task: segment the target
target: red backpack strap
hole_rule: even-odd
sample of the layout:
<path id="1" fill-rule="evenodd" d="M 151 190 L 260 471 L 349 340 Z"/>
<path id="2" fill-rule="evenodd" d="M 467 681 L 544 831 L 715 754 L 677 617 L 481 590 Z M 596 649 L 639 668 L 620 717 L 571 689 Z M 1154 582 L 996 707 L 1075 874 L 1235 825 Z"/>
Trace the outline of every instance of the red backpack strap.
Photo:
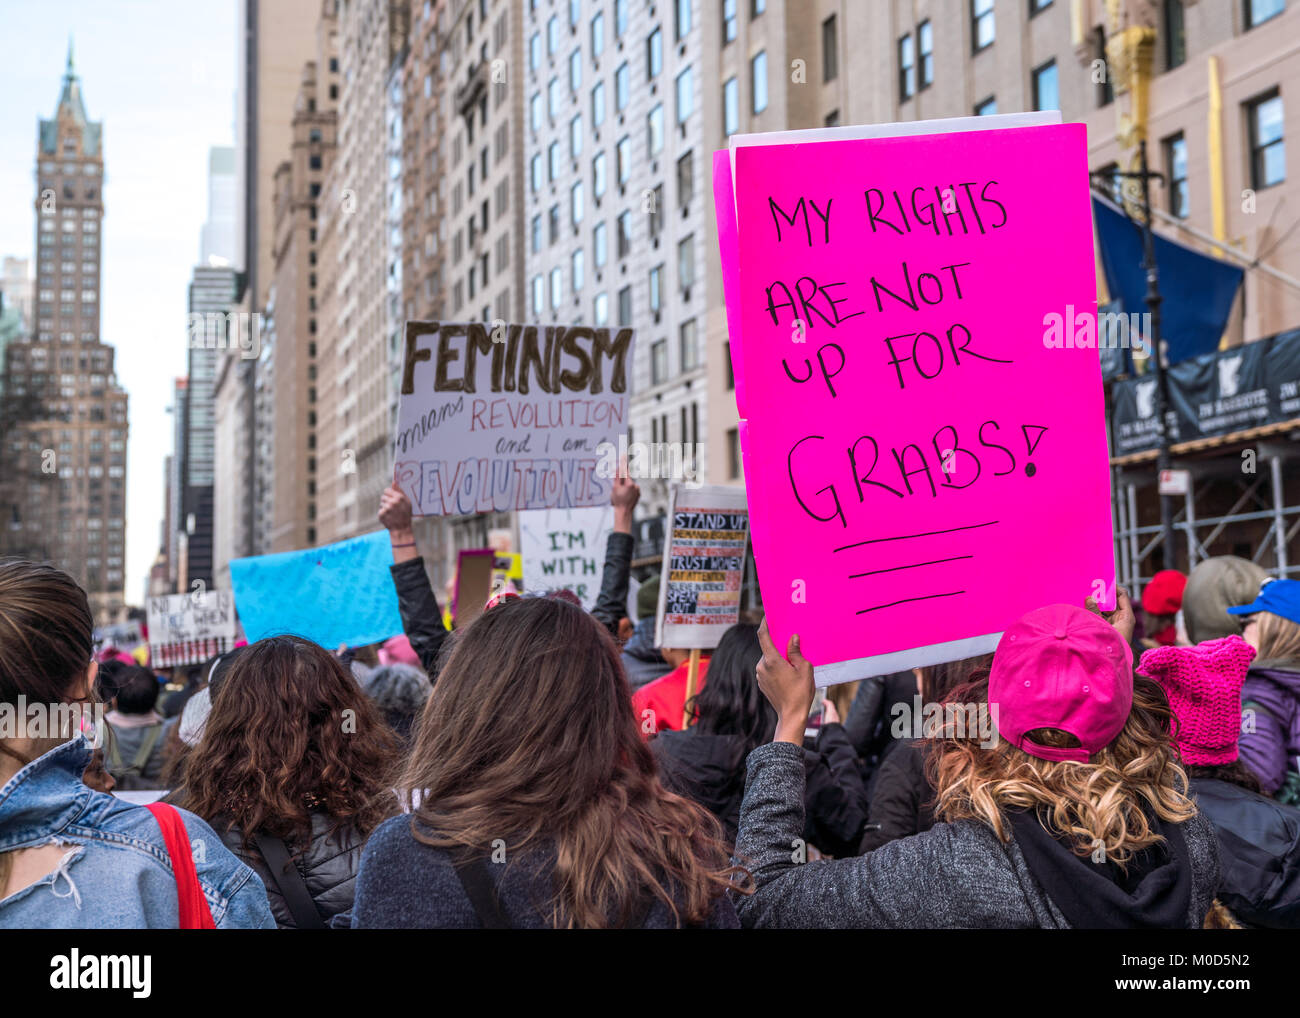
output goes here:
<path id="1" fill-rule="evenodd" d="M 157 801 L 146 806 L 158 823 L 172 864 L 177 884 L 179 908 L 179 929 L 215 929 L 215 925 L 207 902 L 199 882 L 187 831 L 178 811 L 174 807 Z"/>

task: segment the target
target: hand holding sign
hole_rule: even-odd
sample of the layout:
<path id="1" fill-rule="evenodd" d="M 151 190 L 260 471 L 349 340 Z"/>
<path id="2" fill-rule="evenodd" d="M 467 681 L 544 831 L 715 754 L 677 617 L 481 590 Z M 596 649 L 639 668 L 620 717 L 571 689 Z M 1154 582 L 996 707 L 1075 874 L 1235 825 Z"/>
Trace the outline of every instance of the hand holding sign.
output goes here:
<path id="1" fill-rule="evenodd" d="M 757 680 L 762 691 L 777 713 L 778 719 L 774 741 L 790 742 L 802 746 L 805 727 L 815 694 L 813 667 L 801 654 L 798 634 L 791 637 L 787 650 L 788 660 L 780 655 L 773 642 L 764 617 L 757 634 L 764 655 L 756 669 Z"/>

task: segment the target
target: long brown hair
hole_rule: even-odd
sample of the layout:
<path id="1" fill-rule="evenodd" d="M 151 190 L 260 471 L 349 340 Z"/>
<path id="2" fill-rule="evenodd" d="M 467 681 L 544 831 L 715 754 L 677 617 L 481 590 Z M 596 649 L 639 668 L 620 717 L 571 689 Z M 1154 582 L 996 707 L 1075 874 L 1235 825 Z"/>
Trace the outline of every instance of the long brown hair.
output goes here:
<path id="1" fill-rule="evenodd" d="M 1261 611 L 1257 617 L 1257 631 L 1258 657 L 1253 663 L 1254 667 L 1274 665 L 1285 665 L 1291 668 L 1300 667 L 1300 624 L 1268 611 Z"/>
<path id="2" fill-rule="evenodd" d="M 1067 838 L 1075 854 L 1084 856 L 1104 846 L 1105 857 L 1122 867 L 1137 852 L 1161 840 L 1147 814 L 1148 809 L 1163 821 L 1178 823 L 1194 817 L 1197 808 L 1187 794 L 1188 782 L 1171 742 L 1173 716 L 1163 689 L 1151 679 L 1135 674 L 1132 710 L 1121 733 L 1087 762 L 1049 761 L 1028 754 L 1003 738 L 986 750 L 973 738 L 944 738 L 937 741 L 930 762 L 933 785 L 939 790 L 935 816 L 942 820 L 977 819 L 989 825 L 1004 843 L 1012 837 L 1005 813 L 1007 809 L 1035 810 L 1053 834 Z M 950 694 L 949 702 L 987 704 L 988 676 L 985 672 Z M 1054 729 L 1038 729 L 1030 735 L 1043 745 L 1063 745 L 1074 738 Z"/>
<path id="3" fill-rule="evenodd" d="M 205 819 L 229 818 L 248 845 L 257 831 L 284 839 L 309 837 L 312 808 L 327 812 L 335 829 L 350 825 L 365 837 L 398 808 L 389 782 L 399 746 L 394 735 L 355 681 L 332 654 L 315 644 L 295 636 L 276 636 L 253 643 L 234 660 L 215 694 L 201 740 L 186 756 L 183 805 Z"/>
<path id="4" fill-rule="evenodd" d="M 0 562 L 0 704 L 15 706 L 20 696 L 32 703 L 53 704 L 67 702 L 78 679 L 84 677 L 91 663 L 93 622 L 85 592 L 70 575 L 51 566 L 25 561 Z M 24 766 L 32 760 L 0 739 L 0 752 Z M 0 894 L 7 884 L 11 863 L 10 854 L 0 852 Z"/>
<path id="5" fill-rule="evenodd" d="M 657 775 L 654 757 L 640 734 L 616 644 L 606 630 L 580 608 L 552 597 L 507 600 L 486 611 L 467 628 L 437 681 L 420 723 L 419 735 L 401 784 L 422 796 L 411 822 L 414 836 L 425 844 L 486 854 L 503 843 L 508 853 L 555 850 L 550 921 L 554 927 L 602 927 L 627 924 L 647 892 L 664 902 L 682 925 L 703 923 L 713 903 L 742 871 L 731 868 L 718 821 L 700 805 L 666 790 Z"/>

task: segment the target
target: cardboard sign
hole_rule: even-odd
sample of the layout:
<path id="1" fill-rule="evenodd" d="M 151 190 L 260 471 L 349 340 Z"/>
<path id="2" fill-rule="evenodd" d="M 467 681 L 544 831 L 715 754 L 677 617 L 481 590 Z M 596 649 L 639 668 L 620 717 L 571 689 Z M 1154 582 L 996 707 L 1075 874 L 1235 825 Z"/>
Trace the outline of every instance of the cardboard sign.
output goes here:
<path id="1" fill-rule="evenodd" d="M 616 471 L 619 438 L 626 433 L 633 334 L 631 329 L 467 323 L 408 322 L 398 427 L 395 442 L 396 482 L 411 499 L 415 515 L 456 515 L 482 512 L 593 506 L 605 503 Z"/>
<path id="2" fill-rule="evenodd" d="M 749 529 L 749 512 L 744 489 L 722 486 L 683 487 L 675 485 L 670 494 L 656 625 L 656 645 L 660 647 L 709 649 L 715 647 L 727 629 L 738 622 Z"/>
<path id="3" fill-rule="evenodd" d="M 240 616 L 250 643 L 268 636 L 288 634 L 300 636 L 332 651 L 340 645 L 356 647 L 378 642 L 403 632 L 395 589 L 389 569 L 393 563 L 390 540 L 387 531 L 376 532 L 317 548 L 231 560 L 230 572 Z"/>
<path id="4" fill-rule="evenodd" d="M 607 540 L 613 526 L 613 507 L 602 507 L 524 512 L 519 517 L 525 583 L 529 592 L 568 588 L 579 597 L 585 610 L 592 610 L 600 593 Z"/>
<path id="5" fill-rule="evenodd" d="M 147 611 L 151 665 L 161 668 L 197 663 L 230 649 L 236 636 L 237 628 L 234 595 L 230 590 L 207 590 L 188 593 L 156 596 L 148 598 Z"/>
<path id="6" fill-rule="evenodd" d="M 718 207 L 719 221 L 734 215 L 736 269 L 726 293 L 730 319 L 740 323 L 730 342 L 746 386 L 740 431 L 759 575 L 770 629 L 780 649 L 796 631 L 821 685 L 989 652 L 1012 620 L 1049 602 L 1114 601 L 1114 568 L 1102 386 L 1095 347 L 1053 343 L 1062 319 L 1096 312 L 1085 130 L 1081 124 L 990 129 L 974 117 L 965 131 L 892 137 L 735 147 L 734 208 Z"/>
<path id="7" fill-rule="evenodd" d="M 456 628 L 463 629 L 472 623 L 483 611 L 486 603 L 501 582 L 509 565 L 508 556 L 499 555 L 491 549 L 463 549 L 458 552 L 456 579 L 451 605 L 451 614 Z"/>

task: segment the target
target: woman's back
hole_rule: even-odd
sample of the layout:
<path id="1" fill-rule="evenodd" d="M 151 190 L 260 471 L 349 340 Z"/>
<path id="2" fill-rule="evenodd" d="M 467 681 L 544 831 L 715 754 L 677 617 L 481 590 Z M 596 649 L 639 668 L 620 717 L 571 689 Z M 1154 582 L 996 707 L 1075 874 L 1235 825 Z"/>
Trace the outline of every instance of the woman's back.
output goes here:
<path id="1" fill-rule="evenodd" d="M 366 838 L 352 825 L 346 824 L 336 830 L 328 814 L 314 809 L 311 813 L 311 832 L 308 838 L 293 840 L 284 847 L 298 876 L 274 871 L 260 850 L 260 842 L 255 839 L 245 848 L 242 831 L 232 826 L 221 832 L 222 841 L 237 857 L 256 872 L 265 886 L 277 926 L 282 929 L 296 929 L 300 926 L 285 895 L 296 895 L 298 887 L 304 889 L 323 925 L 329 925 L 337 916 L 346 916 L 353 906 L 356 878 Z"/>
<path id="2" fill-rule="evenodd" d="M 410 815 L 389 819 L 376 830 L 366 844 L 353 912 L 353 928 L 430 928 L 475 929 L 485 925 L 456 871 L 456 858 L 450 849 L 430 846 L 414 838 Z M 491 849 L 481 857 L 505 919 L 513 928 L 551 929 L 551 879 L 555 863 L 554 852 L 501 853 L 505 861 L 493 862 Z M 637 928 L 670 929 L 680 925 L 661 898 L 634 911 Z M 734 908 L 724 895 L 715 900 L 703 927 L 729 929 L 740 927 Z"/>

